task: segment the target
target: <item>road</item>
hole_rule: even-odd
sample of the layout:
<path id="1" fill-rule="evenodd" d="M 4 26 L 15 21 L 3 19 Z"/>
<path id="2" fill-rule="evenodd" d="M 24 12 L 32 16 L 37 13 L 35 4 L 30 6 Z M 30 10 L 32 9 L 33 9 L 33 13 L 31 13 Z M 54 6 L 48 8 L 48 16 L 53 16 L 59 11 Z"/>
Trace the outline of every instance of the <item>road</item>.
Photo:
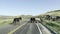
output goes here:
<path id="1" fill-rule="evenodd" d="M 37 26 L 35 24 L 29 23 L 27 24 L 20 29 L 19 29 L 15 32 L 12 34 L 39 34 L 38 28 L 36 28 Z"/>
<path id="2" fill-rule="evenodd" d="M 4 25 L 5 26 L 0 26 L 0 34 L 7 34 L 14 29 L 23 24 L 28 20 L 24 20 L 22 21 L 16 25 L 12 24 Z M 5 21 L 5 20 L 4 19 L 4 21 Z M 2 22 L 2 21 L 1 20 L 1 22 Z"/>
<path id="3" fill-rule="evenodd" d="M 27 23 L 27 24 L 20 28 L 14 32 L 12 33 L 15 34 L 53 34 L 41 24 L 39 23 Z"/>
<path id="4" fill-rule="evenodd" d="M 13 34 L 52 34 L 49 30 L 40 23 L 31 23 L 27 22 L 30 20 L 26 20 L 22 21 L 20 25 L 8 25 L 1 27 L 0 28 L 0 34 L 9 34 L 7 33 Z M 25 25 L 23 24 L 26 23 Z M 19 27 L 20 27 L 20 28 L 19 29 Z M 11 32 L 12 33 L 10 33 L 10 32 Z"/>

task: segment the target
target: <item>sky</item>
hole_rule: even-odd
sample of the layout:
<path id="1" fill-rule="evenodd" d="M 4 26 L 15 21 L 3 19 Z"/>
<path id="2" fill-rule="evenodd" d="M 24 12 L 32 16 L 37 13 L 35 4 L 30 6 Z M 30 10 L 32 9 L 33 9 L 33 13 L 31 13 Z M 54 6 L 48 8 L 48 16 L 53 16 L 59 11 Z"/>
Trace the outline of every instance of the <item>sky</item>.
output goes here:
<path id="1" fill-rule="evenodd" d="M 60 0 L 0 0 L 0 15 L 15 16 L 18 15 L 37 15 L 45 13 L 49 11 L 55 10 L 59 10 L 60 8 Z"/>

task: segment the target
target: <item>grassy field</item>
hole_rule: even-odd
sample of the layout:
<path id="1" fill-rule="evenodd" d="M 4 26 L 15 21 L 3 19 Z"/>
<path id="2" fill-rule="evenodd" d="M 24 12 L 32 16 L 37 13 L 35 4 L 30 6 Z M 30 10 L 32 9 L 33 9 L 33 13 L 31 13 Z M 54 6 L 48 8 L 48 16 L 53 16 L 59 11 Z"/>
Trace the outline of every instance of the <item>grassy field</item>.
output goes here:
<path id="1" fill-rule="evenodd" d="M 58 34 L 60 34 L 60 21 L 55 21 L 43 20 L 43 22 L 42 23 L 53 31 Z"/>
<path id="2" fill-rule="evenodd" d="M 12 23 L 14 16 L 0 16 L 0 26 L 9 25 L 7 24 Z"/>
<path id="3" fill-rule="evenodd" d="M 46 26 L 52 30 L 53 31 L 57 33 L 58 34 L 60 34 L 60 20 L 58 21 L 47 20 L 43 18 L 43 20 L 42 24 Z M 60 16 L 60 10 L 53 10 L 55 11 L 51 11 L 41 15 L 39 15 L 36 17 L 48 15 L 56 16 Z"/>
<path id="4" fill-rule="evenodd" d="M 10 23 L 12 23 L 13 19 L 5 19 L 3 20 L 4 19 L 0 20 L 0 26 L 7 25 Z"/>
<path id="5" fill-rule="evenodd" d="M 31 17 L 33 16 L 29 15 L 22 15 L 20 16 L 0 16 L 0 26 L 7 25 L 10 23 L 12 23 L 14 18 L 17 18 L 22 17 L 23 21 L 26 19 L 30 18 Z"/>

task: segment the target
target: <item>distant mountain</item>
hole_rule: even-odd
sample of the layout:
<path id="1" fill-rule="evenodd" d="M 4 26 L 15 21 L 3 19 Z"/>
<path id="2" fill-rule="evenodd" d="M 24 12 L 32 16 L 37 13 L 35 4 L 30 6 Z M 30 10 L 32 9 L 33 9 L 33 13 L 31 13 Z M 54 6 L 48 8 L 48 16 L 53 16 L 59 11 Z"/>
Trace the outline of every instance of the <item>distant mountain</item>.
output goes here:
<path id="1" fill-rule="evenodd" d="M 60 16 L 60 10 L 52 10 L 54 11 L 50 11 L 43 14 L 37 16 L 39 16 L 49 15 L 56 16 Z"/>
<path id="2" fill-rule="evenodd" d="M 38 15 L 35 17 L 38 17 L 46 15 L 58 16 L 60 16 L 60 10 L 52 10 L 54 11 L 50 11 L 43 14 Z"/>
<path id="3" fill-rule="evenodd" d="M 54 10 L 52 11 L 46 13 L 56 12 L 60 12 L 60 10 Z"/>
<path id="4" fill-rule="evenodd" d="M 60 10 L 55 10 L 53 11 L 51 11 L 44 14 L 49 15 L 60 16 Z"/>

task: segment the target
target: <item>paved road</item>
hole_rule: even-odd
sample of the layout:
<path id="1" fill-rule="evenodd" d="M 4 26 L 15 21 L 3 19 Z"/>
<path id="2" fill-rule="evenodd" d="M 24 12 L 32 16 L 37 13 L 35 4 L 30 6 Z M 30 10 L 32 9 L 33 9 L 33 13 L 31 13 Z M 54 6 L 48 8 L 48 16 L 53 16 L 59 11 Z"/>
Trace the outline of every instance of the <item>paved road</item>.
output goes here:
<path id="1" fill-rule="evenodd" d="M 15 25 L 7 25 L 3 26 L 0 26 L 0 34 L 6 34 L 17 27 L 19 25 L 13 26 Z"/>
<path id="2" fill-rule="evenodd" d="M 15 34 L 51 34 L 51 32 L 40 23 L 28 23 L 26 24 L 14 32 L 12 33 Z M 9 33 L 9 32 L 14 30 L 16 28 L 22 24 L 23 24 L 29 21 L 30 20 L 26 20 L 22 21 L 20 25 L 6 25 L 1 27 L 0 25 L 0 34 L 5 34 Z"/>
<path id="3" fill-rule="evenodd" d="M 37 23 L 27 23 L 27 24 L 14 32 L 12 33 L 15 34 L 51 34 L 51 32 L 43 26 L 41 25 L 43 24 Z"/>
<path id="4" fill-rule="evenodd" d="M 19 23 L 16 24 L 18 25 L 10 24 L 4 26 L 0 26 L 0 34 L 7 34 L 14 29 L 23 24 L 28 21 L 26 20 L 24 20 Z"/>
<path id="5" fill-rule="evenodd" d="M 20 29 L 19 29 L 15 32 L 12 34 L 39 34 L 39 31 L 37 27 L 34 23 L 27 23 L 27 24 Z"/>

